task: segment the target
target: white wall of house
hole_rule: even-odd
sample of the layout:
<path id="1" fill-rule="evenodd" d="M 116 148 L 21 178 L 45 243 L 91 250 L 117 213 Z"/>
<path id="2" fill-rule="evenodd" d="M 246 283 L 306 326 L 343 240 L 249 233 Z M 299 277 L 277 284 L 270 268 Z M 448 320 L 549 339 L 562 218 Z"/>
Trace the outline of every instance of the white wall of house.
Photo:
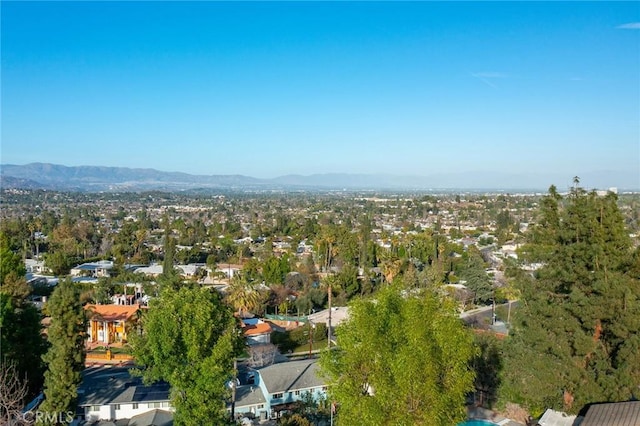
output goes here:
<path id="1" fill-rule="evenodd" d="M 262 334 L 258 335 L 250 335 L 246 337 L 246 341 L 248 345 L 253 345 L 270 343 L 270 334 Z"/>
<path id="2" fill-rule="evenodd" d="M 266 405 L 264 403 L 260 404 L 251 405 L 236 407 L 235 410 L 235 414 L 250 414 L 257 418 L 267 418 L 269 413 Z"/>
<path id="3" fill-rule="evenodd" d="M 112 407 L 109 405 L 100 405 L 96 406 L 91 406 L 85 407 L 85 419 L 90 421 L 99 420 L 113 420 L 114 413 Z"/>
<path id="4" fill-rule="evenodd" d="M 160 401 L 158 402 L 124 403 L 122 404 L 108 404 L 97 406 L 89 406 L 85 407 L 85 419 L 90 421 L 101 420 L 113 420 L 128 419 L 136 415 L 142 414 L 155 409 L 160 409 L 168 411 L 175 411 L 168 401 Z"/>
<path id="5" fill-rule="evenodd" d="M 142 414 L 155 409 L 160 409 L 168 411 L 175 411 L 168 401 L 162 401 L 160 402 L 150 402 L 152 403 L 143 402 L 135 404 L 135 403 L 120 404 L 115 406 L 115 420 L 122 419 L 130 418 L 136 415 Z"/>

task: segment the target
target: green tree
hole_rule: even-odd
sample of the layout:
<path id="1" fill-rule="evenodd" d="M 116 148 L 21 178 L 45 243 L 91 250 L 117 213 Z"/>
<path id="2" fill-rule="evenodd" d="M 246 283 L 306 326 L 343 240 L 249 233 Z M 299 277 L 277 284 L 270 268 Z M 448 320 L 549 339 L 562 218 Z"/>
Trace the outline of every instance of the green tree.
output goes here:
<path id="1" fill-rule="evenodd" d="M 218 293 L 207 289 L 182 287 L 178 291 L 168 287 L 163 290 L 158 298 L 152 299 L 148 311 L 142 316 L 141 325 L 143 333 L 132 338 L 133 352 L 139 366 L 139 372 L 147 382 L 165 380 L 172 386 L 171 396 L 172 404 L 176 409 L 175 421 L 177 425 L 223 424 L 226 420 L 226 402 L 230 394 L 226 384 L 233 374 L 233 360 L 241 350 L 242 342 L 236 320 L 229 308 L 224 305 Z"/>
<path id="2" fill-rule="evenodd" d="M 631 244 L 614 193 L 603 197 L 585 191 L 576 185 L 566 199 L 561 198 L 552 187 L 543 201 L 539 223 L 530 234 L 530 244 L 522 250 L 528 261 L 545 262 L 534 278 L 525 280 L 521 285 L 522 302 L 511 337 L 507 341 L 503 398 L 523 404 L 536 414 L 549 407 L 575 413 L 589 402 L 627 400 L 637 395 L 640 378 L 640 284 Z"/>
<path id="3" fill-rule="evenodd" d="M 27 284 L 24 277 L 25 269 L 20 256 L 9 249 L 9 245 L 4 233 L 0 232 L 0 352 L 2 356 L 1 362 L 12 366 L 20 380 L 26 377 L 28 389 L 27 396 L 35 396 L 40 390 L 42 383 L 43 364 L 41 357 L 46 349 L 45 343 L 41 335 L 41 316 L 36 307 L 27 300 L 30 293 L 30 288 Z"/>
<path id="4" fill-rule="evenodd" d="M 262 305 L 262 297 L 254 284 L 245 278 L 243 274 L 235 274 L 226 290 L 226 300 L 229 305 L 236 310 L 241 317 L 243 313 L 252 312 L 256 312 Z"/>
<path id="5" fill-rule="evenodd" d="M 458 265 L 458 270 L 456 274 L 459 278 L 465 280 L 467 288 L 473 292 L 474 296 L 474 300 L 476 304 L 486 304 L 492 300 L 494 296 L 494 291 L 491 280 L 485 270 L 485 264 L 482 258 L 481 254 L 477 248 L 471 247 L 465 254 L 462 261 Z"/>
<path id="6" fill-rule="evenodd" d="M 84 367 L 85 355 L 84 341 L 87 325 L 84 310 L 80 302 L 80 293 L 77 287 L 67 279 L 59 284 L 47 304 L 47 310 L 52 319 L 48 332 L 50 347 L 43 359 L 48 367 L 45 373 L 44 389 L 45 399 L 42 406 L 42 411 L 53 413 L 75 412 L 77 400 L 77 388 L 81 381 L 81 374 Z"/>
<path id="7" fill-rule="evenodd" d="M 403 425 L 426 424 L 437 426 L 454 424 L 465 419 L 465 395 L 473 389 L 474 373 L 467 367 L 475 352 L 472 337 L 456 316 L 454 305 L 429 290 L 416 291 L 408 295 L 399 286 L 391 285 L 380 290 L 374 299 L 360 299 L 352 302 L 349 320 L 338 327 L 337 332 L 339 349 L 323 352 L 320 363 L 322 370 L 328 378 L 329 399 L 339 403 L 338 424 L 385 425 Z"/>

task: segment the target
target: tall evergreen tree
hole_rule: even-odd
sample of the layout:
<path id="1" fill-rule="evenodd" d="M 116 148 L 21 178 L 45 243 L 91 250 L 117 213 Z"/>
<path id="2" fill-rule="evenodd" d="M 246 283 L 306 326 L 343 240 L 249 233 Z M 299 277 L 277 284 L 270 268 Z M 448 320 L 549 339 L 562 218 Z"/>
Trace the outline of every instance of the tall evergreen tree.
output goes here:
<path id="1" fill-rule="evenodd" d="M 81 374 L 84 367 L 85 355 L 85 348 L 84 343 L 87 324 L 84 310 L 80 301 L 80 291 L 70 280 L 64 280 L 57 287 L 47 305 L 47 310 L 51 318 L 51 325 L 48 330 L 49 342 L 51 346 L 43 358 L 47 365 L 44 387 L 45 400 L 42 406 L 42 411 L 59 415 L 70 411 L 75 412 L 77 400 L 77 389 L 81 381 Z"/>
<path id="2" fill-rule="evenodd" d="M 42 384 L 43 363 L 41 358 L 46 349 L 45 342 L 41 334 L 41 316 L 36 307 L 27 300 L 31 290 L 24 277 L 25 268 L 19 255 L 12 252 L 3 233 L 0 233 L 0 353 L 2 357 L 1 362 L 12 365 L 19 380 L 26 380 L 28 388 L 27 397 L 33 397 L 40 391 Z"/>
<path id="3" fill-rule="evenodd" d="M 618 401 L 640 396 L 640 284 L 634 253 L 617 204 L 617 196 L 611 193 L 603 197 L 585 191 L 576 185 L 565 200 L 552 188 L 541 204 L 541 218 L 530 234 L 530 244 L 523 249 L 526 260 L 545 264 L 533 279 L 521 282 L 522 303 L 514 330 L 507 343 L 506 354 L 504 398 L 524 404 L 535 413 L 549 407 L 577 413 L 586 403 L 601 401 Z"/>

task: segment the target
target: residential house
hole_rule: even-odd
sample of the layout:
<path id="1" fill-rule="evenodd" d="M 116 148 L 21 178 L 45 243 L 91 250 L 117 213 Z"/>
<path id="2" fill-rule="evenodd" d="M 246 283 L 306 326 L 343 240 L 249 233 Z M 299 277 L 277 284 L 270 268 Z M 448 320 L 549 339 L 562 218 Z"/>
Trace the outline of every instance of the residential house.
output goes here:
<path id="1" fill-rule="evenodd" d="M 187 265 L 175 265 L 176 271 L 184 278 L 190 279 L 191 278 L 196 277 L 202 266 L 195 264 L 189 264 Z M 138 267 L 134 270 L 137 273 L 141 273 L 147 276 L 152 277 L 157 277 L 163 273 L 163 264 L 152 264 L 148 266 Z"/>
<path id="2" fill-rule="evenodd" d="M 89 325 L 87 333 L 89 343 L 102 343 L 106 345 L 113 343 L 127 342 L 127 334 L 129 326 L 137 320 L 140 309 L 140 305 L 97 305 L 89 304 L 84 307 L 89 313 Z"/>
<path id="3" fill-rule="evenodd" d="M 242 330 L 247 344 L 251 346 L 252 345 L 265 344 L 270 343 L 270 335 L 273 330 L 269 323 L 263 321 L 257 318 L 247 318 L 242 320 Z"/>
<path id="4" fill-rule="evenodd" d="M 156 277 L 162 274 L 163 272 L 163 265 L 161 264 L 151 264 L 151 265 L 143 267 L 139 267 L 135 269 L 135 273 L 139 273 L 152 277 Z"/>
<path id="5" fill-rule="evenodd" d="M 135 295 L 127 294 L 115 294 L 109 298 L 111 299 L 111 300 L 114 305 L 134 305 L 135 303 Z"/>
<path id="6" fill-rule="evenodd" d="M 118 421 L 118 424 L 134 425 L 152 425 L 167 424 L 168 417 L 172 417 L 173 408 L 170 403 L 170 387 L 168 383 L 160 382 L 148 386 L 143 384 L 140 377 L 131 376 L 128 367 L 102 366 L 88 368 L 84 370 L 81 384 L 78 390 L 78 403 L 77 418 L 84 424 L 90 424 L 97 421 Z M 147 417 L 161 419 L 163 423 L 150 423 L 141 420 Z M 132 419 L 126 423 L 119 421 L 124 419 Z"/>
<path id="7" fill-rule="evenodd" d="M 581 419 L 577 420 L 577 415 L 569 415 L 563 412 L 557 411 L 551 409 L 547 409 L 541 418 L 537 422 L 538 426 L 571 426 L 578 425 Z"/>
<path id="8" fill-rule="evenodd" d="M 27 259 L 24 260 L 26 271 L 27 273 L 38 274 L 46 274 L 51 272 L 49 268 L 45 264 L 45 260 Z"/>
<path id="9" fill-rule="evenodd" d="M 87 276 L 96 278 L 103 277 L 109 277 L 111 269 L 113 269 L 114 265 L 112 261 L 102 260 L 97 262 L 91 263 L 85 263 L 77 266 L 71 269 L 70 273 L 72 277 Z"/>
<path id="10" fill-rule="evenodd" d="M 640 401 L 626 401 L 628 402 L 604 403 L 591 405 L 587 411 L 580 426 L 640 426 Z"/>
<path id="11" fill-rule="evenodd" d="M 216 272 L 222 272 L 227 278 L 232 279 L 235 274 L 239 273 L 242 269 L 242 265 L 238 264 L 222 263 L 220 263 L 216 265 L 215 273 Z"/>
<path id="12" fill-rule="evenodd" d="M 139 283 L 124 283 L 123 286 L 125 293 L 123 294 L 116 294 L 110 297 L 113 304 L 118 305 L 123 305 L 146 304 L 148 299 L 145 295 L 143 285 Z"/>
<path id="13" fill-rule="evenodd" d="M 326 386 L 318 374 L 319 367 L 316 359 L 305 359 L 307 360 L 290 361 L 271 365 L 257 369 L 248 371 L 246 375 L 247 380 L 236 389 L 236 398 L 235 413 L 248 415 L 263 419 L 280 417 L 281 413 L 291 410 L 302 400 L 306 397 L 311 396 L 317 401 L 326 398 Z"/>

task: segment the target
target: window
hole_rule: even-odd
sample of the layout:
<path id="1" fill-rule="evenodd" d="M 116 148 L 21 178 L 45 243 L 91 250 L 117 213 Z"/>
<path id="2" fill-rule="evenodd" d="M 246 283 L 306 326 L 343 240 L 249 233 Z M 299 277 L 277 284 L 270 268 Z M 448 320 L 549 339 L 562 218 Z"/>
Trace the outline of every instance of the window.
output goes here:
<path id="1" fill-rule="evenodd" d="M 133 409 L 138 409 L 138 403 L 133 403 L 132 406 Z"/>
<path id="2" fill-rule="evenodd" d="M 162 402 L 161 405 L 162 408 L 168 408 L 170 405 L 168 401 L 166 402 Z"/>
<path id="3" fill-rule="evenodd" d="M 301 391 L 299 390 L 297 390 L 293 392 L 294 395 L 299 396 L 301 395 Z"/>
<path id="4" fill-rule="evenodd" d="M 100 406 L 98 405 L 94 405 L 90 407 L 90 411 L 100 411 Z"/>
<path id="5" fill-rule="evenodd" d="M 257 407 L 257 409 L 262 409 L 264 408 L 264 404 L 259 404 Z"/>
<path id="6" fill-rule="evenodd" d="M 281 399 L 283 397 L 283 393 L 275 393 L 277 394 L 273 394 L 273 399 Z"/>
<path id="7" fill-rule="evenodd" d="M 148 408 L 161 408 L 161 403 L 159 402 L 152 402 L 148 404 Z"/>
<path id="8" fill-rule="evenodd" d="M 115 404 L 115 410 L 120 410 L 121 408 L 120 404 Z"/>
<path id="9" fill-rule="evenodd" d="M 326 392 L 328 389 L 328 387 L 327 386 L 323 386 L 322 389 L 322 391 Z"/>

